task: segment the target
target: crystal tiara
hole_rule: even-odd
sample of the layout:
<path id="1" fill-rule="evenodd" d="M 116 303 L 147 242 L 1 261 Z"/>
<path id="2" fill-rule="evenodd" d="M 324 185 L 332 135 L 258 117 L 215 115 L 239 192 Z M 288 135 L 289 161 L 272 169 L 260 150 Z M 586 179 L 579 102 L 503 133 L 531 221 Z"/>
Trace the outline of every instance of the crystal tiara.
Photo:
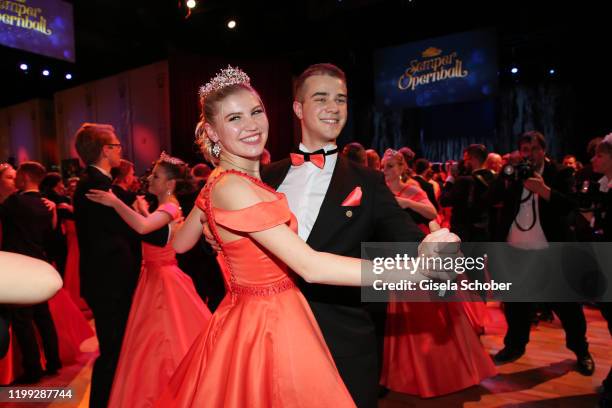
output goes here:
<path id="1" fill-rule="evenodd" d="M 200 87 L 199 93 L 200 97 L 205 99 L 207 97 L 212 93 L 216 92 L 226 87 L 234 85 L 250 85 L 250 78 L 246 73 L 239 68 L 235 68 L 228 65 L 227 69 L 223 69 L 218 73 L 208 82 L 204 86 Z"/>

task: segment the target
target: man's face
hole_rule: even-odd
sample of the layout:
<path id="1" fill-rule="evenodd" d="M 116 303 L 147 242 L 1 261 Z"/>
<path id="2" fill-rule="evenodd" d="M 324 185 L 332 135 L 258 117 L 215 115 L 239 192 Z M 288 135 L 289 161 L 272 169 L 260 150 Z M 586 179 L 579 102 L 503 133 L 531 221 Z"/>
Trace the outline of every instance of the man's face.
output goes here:
<path id="1" fill-rule="evenodd" d="M 471 172 L 477 168 L 474 164 L 474 160 L 473 158 L 468 151 L 463 152 L 463 157 L 464 167 L 466 171 Z"/>
<path id="2" fill-rule="evenodd" d="M 294 101 L 294 111 L 302 123 L 303 138 L 313 143 L 324 144 L 335 141 L 338 137 L 346 122 L 347 116 L 347 89 L 344 80 L 327 75 L 316 75 L 307 78 L 303 85 L 302 94 L 303 102 Z"/>
<path id="3" fill-rule="evenodd" d="M 113 132 L 110 139 L 103 148 L 103 153 L 108 159 L 111 167 L 119 167 L 121 159 L 122 149 L 121 143 L 117 137 Z"/>
<path id="4" fill-rule="evenodd" d="M 523 142 L 520 147 L 520 154 L 523 159 L 531 161 L 535 165 L 539 167 L 544 163 L 546 152 L 538 142 Z"/>
<path id="5" fill-rule="evenodd" d="M 563 162 L 563 166 L 569 167 L 574 169 L 575 170 L 577 169 L 577 165 L 576 160 L 575 158 L 570 156 L 570 157 L 565 158 Z"/>
<path id="6" fill-rule="evenodd" d="M 497 154 L 490 154 L 487 159 L 486 164 L 487 168 L 497 173 L 501 170 L 505 163 L 503 161 L 502 157 Z"/>

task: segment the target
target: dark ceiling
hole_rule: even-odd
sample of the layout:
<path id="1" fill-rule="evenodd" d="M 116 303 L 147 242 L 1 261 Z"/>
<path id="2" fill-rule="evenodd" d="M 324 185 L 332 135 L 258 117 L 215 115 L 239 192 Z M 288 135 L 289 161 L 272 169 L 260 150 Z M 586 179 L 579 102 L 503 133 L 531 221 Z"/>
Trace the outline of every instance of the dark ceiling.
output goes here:
<path id="1" fill-rule="evenodd" d="M 578 8 L 577 4 L 554 1 L 481 1 L 385 0 L 328 0 L 276 1 L 200 0 L 189 16 L 183 0 L 74 0 L 76 64 L 68 63 L 0 46 L 0 73 L 2 80 L 0 107 L 37 97 L 50 98 L 56 91 L 166 58 L 174 53 L 196 53 L 207 55 L 248 58 L 286 58 L 298 70 L 309 63 L 327 60 L 352 65 L 352 69 L 371 70 L 371 53 L 376 48 L 477 28 L 496 28 L 499 37 L 500 67 L 504 70 L 512 63 L 521 64 L 523 73 L 537 78 L 549 67 L 555 67 L 561 78 L 577 78 L 584 68 L 583 58 L 602 52 L 601 42 L 610 37 L 604 30 L 607 26 L 604 9 Z M 234 31 L 227 29 L 226 23 L 232 17 L 239 23 Z M 18 70 L 20 62 L 27 62 L 31 67 L 28 74 Z M 49 68 L 53 74 L 45 79 L 39 74 L 42 68 Z M 70 81 L 63 78 L 66 71 L 75 77 Z"/>

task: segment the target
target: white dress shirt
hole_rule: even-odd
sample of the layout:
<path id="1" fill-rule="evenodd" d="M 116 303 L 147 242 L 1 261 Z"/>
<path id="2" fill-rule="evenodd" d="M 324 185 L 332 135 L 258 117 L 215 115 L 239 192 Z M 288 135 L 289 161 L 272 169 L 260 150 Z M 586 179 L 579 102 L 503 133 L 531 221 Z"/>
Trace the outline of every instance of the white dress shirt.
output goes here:
<path id="1" fill-rule="evenodd" d="M 540 222 L 539 207 L 539 201 L 540 197 L 535 193 L 531 194 L 530 199 L 525 200 L 531 192 L 524 187 L 521 196 L 521 202 L 519 211 L 511 225 L 511 227 L 506 241 L 513 247 L 528 250 L 537 250 L 549 248 L 548 242 L 544 233 Z M 517 223 L 524 229 L 529 228 L 533 222 L 533 217 L 537 217 L 533 228 L 527 231 L 522 231 L 517 227 Z M 542 174 L 544 165 L 536 173 Z"/>
<path id="2" fill-rule="evenodd" d="M 601 192 L 606 193 L 612 188 L 612 180 L 608 180 L 608 178 L 607 176 L 603 176 L 602 178 L 598 180 L 600 193 Z"/>
<path id="3" fill-rule="evenodd" d="M 308 239 L 319 213 L 322 204 L 328 189 L 337 160 L 337 153 L 325 157 L 325 164 L 322 170 L 309 161 L 300 166 L 291 166 L 287 175 L 278 190 L 286 195 L 289 206 L 291 210 L 296 217 L 298 222 L 298 235 L 305 241 Z M 336 144 L 330 144 L 323 147 L 326 152 L 336 148 Z M 298 147 L 304 152 L 311 152 L 302 144 Z"/>

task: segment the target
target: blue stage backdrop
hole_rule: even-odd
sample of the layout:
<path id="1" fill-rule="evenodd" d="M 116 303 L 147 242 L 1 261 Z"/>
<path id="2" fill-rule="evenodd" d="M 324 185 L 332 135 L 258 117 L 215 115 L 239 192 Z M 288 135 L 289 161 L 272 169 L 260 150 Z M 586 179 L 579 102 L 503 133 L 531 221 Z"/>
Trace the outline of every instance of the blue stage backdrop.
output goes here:
<path id="1" fill-rule="evenodd" d="M 375 53 L 375 82 L 376 102 L 379 107 L 420 107 L 469 101 L 485 98 L 494 95 L 497 91 L 498 75 L 496 37 L 493 31 L 473 31 L 411 43 L 400 46 L 381 49 Z"/>
<path id="2" fill-rule="evenodd" d="M 73 10 L 72 5 L 60 0 L 0 0 L 0 44 L 38 54 L 54 58 L 75 62 L 74 32 L 73 23 Z"/>

